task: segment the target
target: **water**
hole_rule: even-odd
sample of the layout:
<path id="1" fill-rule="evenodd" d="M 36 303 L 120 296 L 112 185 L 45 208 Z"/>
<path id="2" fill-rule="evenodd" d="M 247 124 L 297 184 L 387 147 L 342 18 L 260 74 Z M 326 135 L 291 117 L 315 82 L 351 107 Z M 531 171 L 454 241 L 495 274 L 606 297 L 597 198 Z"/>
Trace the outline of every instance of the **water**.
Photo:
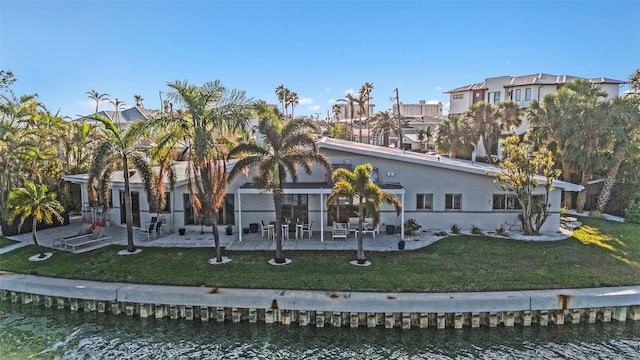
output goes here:
<path id="1" fill-rule="evenodd" d="M 122 315 L 61 311 L 39 307 L 0 302 L 0 359 L 421 359 L 640 359 L 640 323 L 636 322 L 538 327 L 490 328 L 454 330 L 418 329 L 409 330 L 374 328 L 322 328 L 243 323 L 239 324 L 161 319 L 130 318 Z"/>

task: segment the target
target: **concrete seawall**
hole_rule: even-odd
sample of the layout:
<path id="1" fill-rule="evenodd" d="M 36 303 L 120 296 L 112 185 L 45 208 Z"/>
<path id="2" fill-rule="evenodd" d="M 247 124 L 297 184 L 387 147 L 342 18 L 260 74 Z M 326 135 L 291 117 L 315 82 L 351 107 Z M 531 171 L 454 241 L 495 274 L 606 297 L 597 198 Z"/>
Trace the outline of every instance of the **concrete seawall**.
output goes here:
<path id="1" fill-rule="evenodd" d="M 455 328 L 489 326 L 521 326 L 576 323 L 640 320 L 640 286 L 601 288 L 515 291 L 471 293 L 388 293 L 255 289 L 243 289 L 145 285 L 61 279 L 0 272 L 0 300 L 53 307 L 63 310 L 107 312 L 132 316 L 212 321 L 281 323 L 285 325 L 296 324 L 303 326 L 396 327 L 407 329 L 414 327 Z"/>

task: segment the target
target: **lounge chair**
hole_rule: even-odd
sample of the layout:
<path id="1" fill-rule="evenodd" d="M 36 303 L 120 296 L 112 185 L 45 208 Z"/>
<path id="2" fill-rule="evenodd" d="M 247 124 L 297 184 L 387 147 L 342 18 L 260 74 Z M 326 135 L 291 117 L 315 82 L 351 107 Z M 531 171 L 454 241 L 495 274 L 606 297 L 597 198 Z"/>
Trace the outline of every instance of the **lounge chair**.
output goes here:
<path id="1" fill-rule="evenodd" d="M 79 247 L 93 244 L 107 240 L 112 238 L 109 236 L 102 236 L 105 228 L 99 226 L 95 228 L 91 234 L 86 235 L 74 238 L 66 241 L 65 244 L 65 249 L 69 249 L 75 252 L 77 247 Z"/>
<path id="2" fill-rule="evenodd" d="M 66 241 L 75 238 L 86 235 L 92 233 L 91 224 L 87 223 L 83 223 L 76 234 L 62 238 L 53 240 L 53 246 L 56 247 L 64 247 Z"/>
<path id="3" fill-rule="evenodd" d="M 150 223 L 144 225 L 146 226 L 142 228 L 141 227 L 140 232 L 141 236 L 146 234 L 147 236 L 147 241 L 150 241 L 152 234 L 155 239 L 155 230 L 156 224 L 153 222 Z"/>

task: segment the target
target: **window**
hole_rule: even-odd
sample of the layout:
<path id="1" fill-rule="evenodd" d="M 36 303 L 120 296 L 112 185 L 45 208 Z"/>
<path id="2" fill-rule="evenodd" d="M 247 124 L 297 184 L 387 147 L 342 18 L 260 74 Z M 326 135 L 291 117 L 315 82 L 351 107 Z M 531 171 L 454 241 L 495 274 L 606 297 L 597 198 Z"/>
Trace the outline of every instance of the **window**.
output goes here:
<path id="1" fill-rule="evenodd" d="M 521 89 L 516 89 L 515 92 L 515 101 L 520 101 L 521 99 Z"/>
<path id="2" fill-rule="evenodd" d="M 525 101 L 530 101 L 531 99 L 531 88 L 526 88 L 525 91 Z"/>
<path id="3" fill-rule="evenodd" d="M 488 102 L 491 104 L 495 105 L 499 103 L 500 103 L 500 93 L 499 91 L 497 92 L 490 92 Z"/>
<path id="4" fill-rule="evenodd" d="M 417 210 L 433 210 L 433 194 L 417 194 L 416 207 Z"/>
<path id="5" fill-rule="evenodd" d="M 163 207 L 162 207 L 159 212 L 158 209 L 159 199 L 151 199 L 149 202 L 149 213 L 170 213 L 171 211 L 170 196 L 170 192 L 165 192 L 164 197 L 165 195 L 165 203 Z"/>
<path id="6" fill-rule="evenodd" d="M 493 194 L 493 210 L 518 210 L 522 208 L 520 203 L 514 194 Z"/>
<path id="7" fill-rule="evenodd" d="M 461 208 L 461 194 L 445 194 L 445 209 L 448 210 L 460 210 Z"/>
<path id="8" fill-rule="evenodd" d="M 453 94 L 453 99 L 462 99 L 464 98 L 464 94 Z"/>

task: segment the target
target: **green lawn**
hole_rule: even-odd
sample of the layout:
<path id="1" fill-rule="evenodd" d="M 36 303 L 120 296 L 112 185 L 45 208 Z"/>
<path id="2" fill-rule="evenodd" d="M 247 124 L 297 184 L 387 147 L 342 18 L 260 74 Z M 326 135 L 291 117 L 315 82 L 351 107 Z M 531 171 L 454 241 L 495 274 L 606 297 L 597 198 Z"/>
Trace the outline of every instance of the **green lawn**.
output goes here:
<path id="1" fill-rule="evenodd" d="M 0 248 L 8 246 L 16 243 L 16 241 L 12 240 L 2 236 L 0 236 Z"/>
<path id="2" fill-rule="evenodd" d="M 356 267 L 348 263 L 355 255 L 355 251 L 289 251 L 284 254 L 293 260 L 293 264 L 277 267 L 266 264 L 273 256 L 273 252 L 225 252 L 234 261 L 225 265 L 211 266 L 206 261 L 214 256 L 213 249 L 145 248 L 141 254 L 133 256 L 118 256 L 116 252 L 121 246 L 112 246 L 82 254 L 56 253 L 48 262 L 30 263 L 27 258 L 37 252 L 30 246 L 0 256 L 0 269 L 15 272 L 67 278 L 139 283 L 221 287 L 374 291 L 423 292 L 476 291 L 640 285 L 640 225 L 615 223 L 602 220 L 583 218 L 584 225 L 576 231 L 573 238 L 554 242 L 531 242 L 476 236 L 455 236 L 444 239 L 428 247 L 414 251 L 366 253 L 373 265 L 369 267 Z"/>

